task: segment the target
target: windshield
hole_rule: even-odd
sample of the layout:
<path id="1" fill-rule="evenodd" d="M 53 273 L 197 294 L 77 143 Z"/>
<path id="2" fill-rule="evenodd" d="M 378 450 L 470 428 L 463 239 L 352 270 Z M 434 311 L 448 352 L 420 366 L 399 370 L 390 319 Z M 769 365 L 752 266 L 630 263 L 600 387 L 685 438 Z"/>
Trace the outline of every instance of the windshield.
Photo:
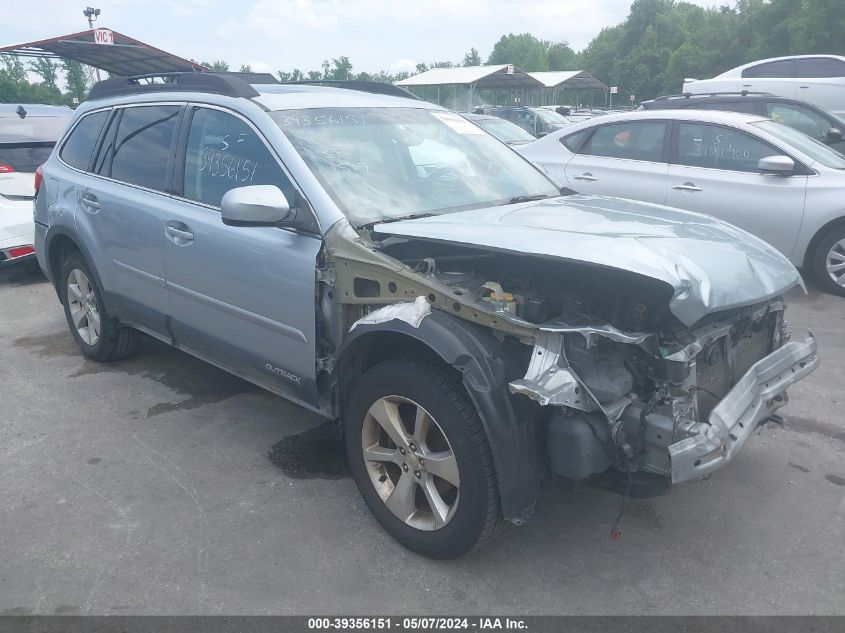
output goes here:
<path id="1" fill-rule="evenodd" d="M 558 189 L 537 169 L 513 151 L 459 115 L 446 111 L 412 108 L 323 108 L 277 111 L 269 113 L 352 224 L 359 226 L 392 219 L 444 213 L 509 203 L 517 198 L 550 197 L 560 195 Z"/>
<path id="2" fill-rule="evenodd" d="M 489 119 L 473 120 L 478 125 L 501 141 L 515 144 L 532 142 L 537 139 L 535 137 L 522 128 L 506 120 L 497 118 L 495 119 Z"/>
<path id="3" fill-rule="evenodd" d="M 752 125 L 761 129 L 805 154 L 810 158 L 829 168 L 840 169 L 845 169 L 845 157 L 822 143 L 788 126 L 769 120 L 750 123 Z"/>
<path id="4" fill-rule="evenodd" d="M 534 110 L 533 110 L 543 122 L 553 125 L 567 125 L 572 122 L 564 116 L 554 111 L 543 108 L 539 108 Z"/>

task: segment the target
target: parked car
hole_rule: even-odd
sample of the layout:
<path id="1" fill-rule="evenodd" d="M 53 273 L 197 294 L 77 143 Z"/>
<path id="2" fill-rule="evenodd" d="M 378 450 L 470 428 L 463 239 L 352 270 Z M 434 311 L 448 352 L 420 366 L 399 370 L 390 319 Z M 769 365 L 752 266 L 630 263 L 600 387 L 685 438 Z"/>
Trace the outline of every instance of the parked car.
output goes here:
<path id="1" fill-rule="evenodd" d="M 769 93 L 785 97 L 802 99 L 838 116 L 845 116 L 845 57 L 833 55 L 800 55 L 767 59 L 754 62 L 729 70 L 711 79 L 685 79 L 682 92 L 696 94 L 718 92 L 738 92 L 744 90 Z"/>
<path id="2" fill-rule="evenodd" d="M 192 73 L 171 75 L 167 84 L 134 85 L 131 78 L 113 78 L 97 84 L 77 112 L 71 128 L 46 163 L 35 203 L 38 262 L 56 287 L 72 335 L 84 356 L 104 363 L 133 353 L 142 331 L 310 409 L 329 420 L 340 420 L 352 472 L 361 494 L 379 523 L 404 546 L 429 557 L 453 558 L 492 538 L 503 519 L 520 525 L 531 517 L 545 471 L 636 496 L 662 494 L 669 486 L 711 473 L 732 460 L 758 427 L 786 403 L 785 390 L 818 365 L 815 339 L 789 340 L 782 294 L 802 281 L 789 260 L 762 241 L 718 219 L 653 205 L 593 196 L 563 195 L 550 179 L 511 149 L 456 113 L 406 96 L 367 93 L 361 81 L 352 89 L 298 85 L 251 86 L 235 77 Z M 443 169 L 418 169 L 413 149 L 428 141 L 448 151 Z M 461 168 L 452 168 L 454 154 L 464 155 Z"/>
<path id="3" fill-rule="evenodd" d="M 525 156 L 542 167 L 560 184 L 583 193 L 625 197 L 713 215 L 752 233 L 772 244 L 796 265 L 812 270 L 829 293 L 845 295 L 845 157 L 794 129 L 768 119 L 736 113 L 705 110 L 646 110 L 604 117 L 579 124 L 517 149 Z"/>
<path id="4" fill-rule="evenodd" d="M 35 191 L 36 168 L 45 161 L 70 120 L 72 112 L 69 108 L 31 104 L 0 104 L 0 267 L 8 265 L 35 261 L 33 234 L 33 203 Z"/>
<path id="5" fill-rule="evenodd" d="M 665 96 L 641 103 L 641 109 L 655 110 L 670 109 L 702 109 L 740 112 L 767 117 L 796 129 L 844 154 L 845 154 L 845 140 L 842 135 L 845 128 L 845 120 L 810 103 L 797 99 L 762 93 L 751 93 L 744 91 L 732 93 L 692 94 Z"/>
<path id="6" fill-rule="evenodd" d="M 464 113 L 463 116 L 494 136 L 501 141 L 511 145 L 518 145 L 528 143 L 534 141 L 535 137 L 522 128 L 505 119 L 490 115 Z"/>
<path id="7" fill-rule="evenodd" d="M 477 109 L 474 113 L 495 116 L 510 121 L 530 133 L 533 137 L 538 138 L 569 125 L 572 121 L 555 111 L 539 107 L 485 107 Z"/>

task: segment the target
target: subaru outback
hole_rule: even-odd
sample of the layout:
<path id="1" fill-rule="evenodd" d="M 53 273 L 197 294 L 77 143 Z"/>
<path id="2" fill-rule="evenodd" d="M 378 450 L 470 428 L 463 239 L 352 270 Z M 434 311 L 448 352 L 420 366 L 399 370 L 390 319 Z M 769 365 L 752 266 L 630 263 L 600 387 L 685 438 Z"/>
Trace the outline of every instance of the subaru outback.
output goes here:
<path id="1" fill-rule="evenodd" d="M 56 288 L 73 338 L 84 356 L 104 363 L 131 355 L 144 332 L 339 423 L 358 490 L 379 523 L 404 546 L 429 557 L 455 558 L 490 539 L 504 520 L 521 525 L 534 514 L 540 481 L 550 473 L 636 498 L 661 494 L 671 486 L 709 474 L 733 460 L 759 426 L 787 402 L 786 389 L 818 365 L 815 339 L 790 340 L 782 294 L 803 281 L 789 261 L 768 244 L 720 220 L 661 206 L 563 191 L 509 147 L 459 115 L 383 85 L 349 84 L 343 87 L 300 85 L 252 86 L 235 77 L 186 73 L 148 84 L 142 79 L 113 78 L 97 84 L 45 165 L 35 204 L 37 260 Z"/>

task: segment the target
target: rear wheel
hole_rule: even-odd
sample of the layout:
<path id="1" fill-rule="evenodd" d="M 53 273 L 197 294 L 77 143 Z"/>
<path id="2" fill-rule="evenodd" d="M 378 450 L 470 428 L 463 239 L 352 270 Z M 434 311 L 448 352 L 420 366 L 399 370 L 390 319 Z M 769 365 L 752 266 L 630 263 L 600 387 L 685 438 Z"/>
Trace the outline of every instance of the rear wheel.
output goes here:
<path id="1" fill-rule="evenodd" d="M 82 353 L 89 358 L 103 362 L 111 361 L 126 357 L 136 350 L 139 340 L 139 334 L 136 330 L 123 326 L 108 314 L 102 301 L 102 293 L 87 263 L 79 252 L 75 251 L 68 256 L 62 268 L 61 289 L 66 317 L 70 331 Z"/>
<path id="2" fill-rule="evenodd" d="M 819 243 L 813 257 L 813 270 L 822 287 L 829 293 L 845 296 L 845 223 L 833 227 L 829 232 Z"/>
<path id="3" fill-rule="evenodd" d="M 413 357 L 404 357 L 386 361 L 372 368 L 360 378 L 346 408 L 344 419 L 347 450 L 353 474 L 365 502 L 386 531 L 408 549 L 431 558 L 455 558 L 488 541 L 496 532 L 501 522 L 497 481 L 487 438 L 477 413 L 465 393 L 459 377 L 450 367 Z"/>

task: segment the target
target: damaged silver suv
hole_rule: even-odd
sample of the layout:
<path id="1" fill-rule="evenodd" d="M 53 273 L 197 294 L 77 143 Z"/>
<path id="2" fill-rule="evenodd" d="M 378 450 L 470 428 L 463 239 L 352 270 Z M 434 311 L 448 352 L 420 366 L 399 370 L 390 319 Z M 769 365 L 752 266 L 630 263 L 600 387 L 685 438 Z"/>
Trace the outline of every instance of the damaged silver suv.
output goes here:
<path id="1" fill-rule="evenodd" d="M 130 355 L 142 331 L 340 423 L 357 486 L 376 519 L 398 542 L 427 557 L 457 557 L 491 538 L 504 519 L 518 525 L 532 517 L 540 481 L 548 472 L 633 496 L 660 495 L 668 486 L 709 474 L 734 459 L 753 432 L 787 402 L 786 388 L 811 373 L 818 363 L 814 338 L 790 341 L 781 295 L 802 280 L 788 260 L 761 240 L 711 217 L 625 200 L 565 193 L 516 153 L 466 119 L 386 86 L 353 84 L 336 87 L 301 85 L 252 86 L 232 76 L 170 75 L 162 82 L 117 77 L 98 84 L 43 168 L 35 205 L 37 260 L 56 288 L 72 334 L 84 355 L 103 362 Z"/>

